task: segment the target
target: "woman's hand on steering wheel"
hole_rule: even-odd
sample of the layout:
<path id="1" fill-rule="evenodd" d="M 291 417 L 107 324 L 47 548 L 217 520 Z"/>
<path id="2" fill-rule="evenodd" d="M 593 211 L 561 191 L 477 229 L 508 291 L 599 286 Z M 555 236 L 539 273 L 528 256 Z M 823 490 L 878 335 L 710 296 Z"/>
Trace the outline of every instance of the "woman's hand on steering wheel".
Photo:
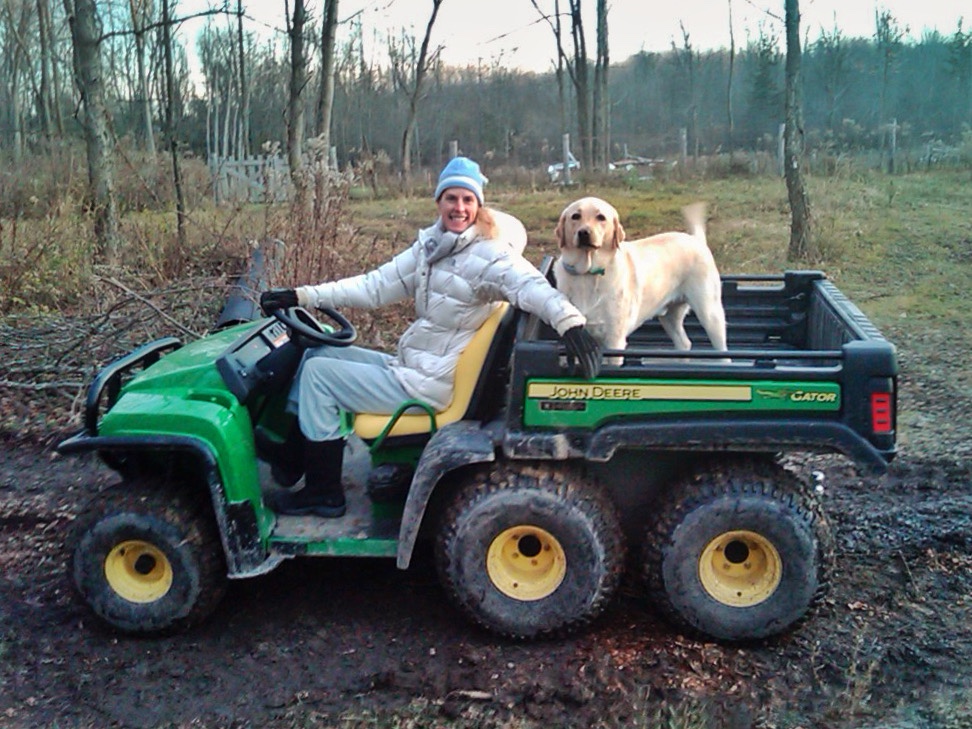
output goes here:
<path id="1" fill-rule="evenodd" d="M 296 291 L 292 289 L 284 289 L 280 288 L 262 292 L 260 296 L 260 306 L 265 315 L 270 316 L 275 310 L 292 308 L 299 305 L 299 300 Z"/>
<path id="2" fill-rule="evenodd" d="M 337 324 L 339 328 L 335 331 L 327 331 L 322 329 L 312 315 L 304 309 L 295 306 L 288 308 L 277 308 L 271 310 L 271 315 L 288 327 L 291 333 L 291 339 L 300 346 L 309 346 L 326 345 L 341 347 L 349 346 L 356 340 L 357 334 L 355 327 L 341 314 L 331 308 L 323 308 L 319 310 Z"/>

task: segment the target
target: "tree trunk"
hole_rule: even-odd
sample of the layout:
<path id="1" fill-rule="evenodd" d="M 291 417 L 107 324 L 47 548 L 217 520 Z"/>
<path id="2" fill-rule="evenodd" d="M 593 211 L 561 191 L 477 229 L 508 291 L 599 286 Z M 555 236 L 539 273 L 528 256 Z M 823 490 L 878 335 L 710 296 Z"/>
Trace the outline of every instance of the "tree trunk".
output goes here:
<path id="1" fill-rule="evenodd" d="M 169 0 L 162 0 L 162 26 L 165 82 L 166 92 L 164 122 L 164 135 L 171 154 L 174 186 L 176 198 L 177 226 L 177 239 L 180 250 L 185 250 L 187 245 L 186 228 L 186 211 L 177 138 L 177 109 L 172 51 L 171 24 Z"/>
<path id="2" fill-rule="evenodd" d="M 560 14 L 560 4 L 559 0 L 555 0 L 555 21 L 554 32 L 557 49 L 557 61 L 556 74 L 558 89 L 558 99 L 561 124 L 560 130 L 562 134 L 568 133 L 568 111 L 565 84 L 566 80 L 565 60 L 566 54 L 564 53 L 562 39 L 562 24 Z M 534 4 L 536 8 L 535 0 Z"/>
<path id="3" fill-rule="evenodd" d="M 592 126 L 593 136 L 593 154 L 597 165 L 607 172 L 610 156 L 610 141 L 608 132 L 610 125 L 610 103 L 608 87 L 608 73 L 610 65 L 608 37 L 608 9 L 607 0 L 597 0 L 597 26 L 596 30 L 597 42 L 594 89 L 593 106 L 594 117 Z"/>
<path id="4" fill-rule="evenodd" d="M 287 153 L 291 177 L 295 192 L 294 203 L 298 216 L 309 213 L 312 202 L 310 195 L 311 189 L 302 156 L 304 141 L 304 112 L 303 93 L 307 83 L 307 64 L 304 49 L 304 28 L 306 21 L 306 11 L 303 0 L 295 0 L 293 14 L 288 31 L 290 39 L 290 67 L 291 71 L 287 115 Z"/>
<path id="5" fill-rule="evenodd" d="M 53 114 L 54 128 L 59 139 L 64 137 L 64 125 L 61 104 L 61 86 L 59 69 L 61 66 L 60 59 L 55 59 L 55 34 L 51 17 L 51 9 L 48 5 L 46 16 L 46 33 L 51 51 L 50 66 L 52 87 L 50 107 Z"/>
<path id="6" fill-rule="evenodd" d="M 573 45 L 574 51 L 573 78 L 575 89 L 577 113 L 581 147 L 581 157 L 585 166 L 590 169 L 594 162 L 592 148 L 593 131 L 591 121 L 591 93 L 589 77 L 589 66 L 581 10 L 581 0 L 570 0 Z"/>
<path id="7" fill-rule="evenodd" d="M 48 5 L 48 0 L 37 0 L 36 5 L 38 16 L 38 34 L 40 46 L 40 86 L 37 103 L 37 108 L 45 144 L 49 146 L 54 136 L 53 121 L 53 100 L 51 90 L 52 44 L 49 33 L 50 25 L 50 11 Z"/>
<path id="8" fill-rule="evenodd" d="M 243 27 L 243 11 L 242 0 L 237 0 L 237 39 L 239 62 L 239 74 L 238 78 L 239 84 L 240 108 L 240 133 L 239 156 L 244 158 L 249 156 L 251 148 L 250 115 L 250 90 L 247 82 L 246 71 L 246 62 Z"/>
<path id="9" fill-rule="evenodd" d="M 151 99 L 145 61 L 145 27 L 147 23 L 144 6 L 139 7 L 138 0 L 129 0 L 129 7 L 133 27 L 136 55 L 139 92 L 141 96 L 141 109 L 145 149 L 149 158 L 154 161 L 156 154 Z"/>
<path id="10" fill-rule="evenodd" d="M 114 188 L 113 145 L 108 112 L 105 100 L 100 42 L 100 23 L 95 0 L 64 0 L 72 36 L 76 82 L 84 107 L 83 127 L 86 145 L 89 177 L 89 192 L 94 210 L 94 228 L 100 254 L 112 262 L 117 261 L 120 241 L 117 209 Z"/>
<path id="11" fill-rule="evenodd" d="M 729 60 L 727 86 L 726 101 L 727 127 L 727 146 L 730 157 L 730 168 L 733 156 L 734 132 L 733 98 L 732 100 L 733 90 L 735 55 L 735 48 L 734 33 L 732 21 L 732 0 L 727 0 L 728 4 L 729 18 L 729 38 L 730 42 L 729 51 Z"/>
<path id="12" fill-rule="evenodd" d="M 336 47 L 336 32 L 339 0 L 325 0 L 322 20 L 321 43 L 321 68 L 320 87 L 317 112 L 317 127 L 316 131 L 325 155 L 329 155 L 330 145 L 330 131 L 335 85 Z"/>
<path id="13" fill-rule="evenodd" d="M 801 52 L 799 36 L 799 0 L 785 0 L 786 52 L 786 89 L 784 147 L 785 178 L 791 210 L 791 229 L 788 253 L 788 259 L 795 261 L 806 260 L 811 257 L 812 239 L 810 206 L 802 175 L 804 141 L 802 119 L 801 84 Z"/>

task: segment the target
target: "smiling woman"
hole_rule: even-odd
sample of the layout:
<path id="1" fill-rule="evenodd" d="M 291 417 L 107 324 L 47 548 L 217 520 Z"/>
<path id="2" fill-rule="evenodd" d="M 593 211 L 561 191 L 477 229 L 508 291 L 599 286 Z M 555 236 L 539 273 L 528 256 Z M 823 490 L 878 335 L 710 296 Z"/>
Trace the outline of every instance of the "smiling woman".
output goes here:
<path id="1" fill-rule="evenodd" d="M 266 313 L 297 306 L 320 309 L 351 307 L 373 308 L 414 299 L 416 318 L 399 340 L 396 356 L 358 347 L 319 347 L 306 351 L 288 400 L 288 412 L 297 417 L 283 445 L 256 442 L 262 458 L 279 466 L 289 464 L 282 485 L 294 485 L 304 473 L 304 488 L 297 492 L 277 492 L 267 499 L 277 514 L 341 517 L 345 514 L 345 494 L 341 484 L 345 413 L 392 415 L 407 401 L 418 401 L 435 413 L 444 411 L 453 400 L 458 359 L 500 302 L 507 301 L 541 319 L 563 337 L 568 353 L 578 360 L 585 378 L 595 378 L 600 366 L 599 347 L 584 328 L 585 318 L 522 254 L 526 244 L 526 230 L 517 218 L 485 207 L 483 189 L 487 180 L 474 160 L 456 156 L 442 169 L 434 194 L 439 216 L 433 225 L 420 231 L 414 245 L 369 273 L 311 286 L 263 292 L 260 301 Z"/>
<path id="2" fill-rule="evenodd" d="M 445 228 L 450 232 L 461 233 L 477 220 L 484 202 L 483 185 L 488 181 L 482 174 L 477 163 L 463 157 L 456 157 L 448 163 L 442 172 L 434 194 L 439 214 Z"/>

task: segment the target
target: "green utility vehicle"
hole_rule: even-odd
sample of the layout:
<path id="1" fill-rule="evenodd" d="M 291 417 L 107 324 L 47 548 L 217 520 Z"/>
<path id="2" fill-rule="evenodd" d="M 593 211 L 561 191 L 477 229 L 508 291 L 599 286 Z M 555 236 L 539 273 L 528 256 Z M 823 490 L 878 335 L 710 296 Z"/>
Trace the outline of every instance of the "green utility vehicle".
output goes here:
<path id="1" fill-rule="evenodd" d="M 227 328 L 185 345 L 172 337 L 153 342 L 106 366 L 88 390 L 84 429 L 58 446 L 63 454 L 94 451 L 122 477 L 80 520 L 72 548 L 71 579 L 82 599 L 103 621 L 127 633 L 165 632 L 197 624 L 215 609 L 228 580 L 265 574 L 290 557 L 391 557 L 405 570 L 419 540 L 430 539 L 444 592 L 474 622 L 501 635 L 526 638 L 574 629 L 591 621 L 611 600 L 624 570 L 634 564 L 642 574 L 646 604 L 657 606 L 681 627 L 727 641 L 759 639 L 789 630 L 806 616 L 823 591 L 834 544 L 819 501 L 822 485 L 803 482 L 781 464 L 781 454 L 838 452 L 868 471 L 882 472 L 895 454 L 896 349 L 821 272 L 793 271 L 777 276 L 725 276 L 722 283 L 730 352 L 713 352 L 693 316 L 686 324 L 697 349 L 675 353 L 657 322 L 647 322 L 590 382 L 576 375 L 555 333 L 534 317 L 501 304 L 460 357 L 454 401 L 444 413 L 412 400 L 393 415 L 348 414 L 350 458 L 346 459 L 347 514 L 339 519 L 279 516 L 266 507 L 265 494 L 276 487 L 254 447 L 255 429 L 281 439 L 291 425 L 285 400 L 304 349 L 324 343 L 343 346 L 354 340 L 354 328 L 339 315 L 326 327 L 300 308 Z"/>

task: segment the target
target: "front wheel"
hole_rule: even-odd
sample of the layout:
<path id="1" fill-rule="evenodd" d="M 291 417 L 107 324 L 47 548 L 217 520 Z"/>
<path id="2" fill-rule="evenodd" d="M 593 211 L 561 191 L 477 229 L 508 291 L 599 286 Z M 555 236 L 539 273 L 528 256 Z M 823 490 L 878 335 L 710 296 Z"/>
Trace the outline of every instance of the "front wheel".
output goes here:
<path id="1" fill-rule="evenodd" d="M 489 630 L 508 637 L 525 638 L 572 630 L 590 621 L 604 609 L 617 587 L 624 564 L 624 546 L 618 517 L 612 502 L 579 469 L 520 466 L 481 471 L 463 488 L 458 491 L 444 513 L 436 544 L 436 560 L 440 577 L 449 597 L 473 620 Z"/>
<path id="2" fill-rule="evenodd" d="M 133 480 L 116 485 L 82 520 L 74 538 L 70 576 L 75 590 L 99 618 L 114 628 L 130 633 L 155 633 L 187 628 L 198 623 L 211 613 L 226 590 L 226 567 L 218 531 L 208 501 L 208 495 L 169 489 L 165 483 L 149 480 Z"/>
<path id="3" fill-rule="evenodd" d="M 663 612 L 685 627 L 721 640 L 740 641 L 766 638 L 793 628 L 822 596 L 833 551 L 833 537 L 813 493 L 786 470 L 772 462 L 754 459 L 732 460 L 703 469 L 674 485 L 658 510 L 645 539 L 644 569 L 652 596 Z"/>

